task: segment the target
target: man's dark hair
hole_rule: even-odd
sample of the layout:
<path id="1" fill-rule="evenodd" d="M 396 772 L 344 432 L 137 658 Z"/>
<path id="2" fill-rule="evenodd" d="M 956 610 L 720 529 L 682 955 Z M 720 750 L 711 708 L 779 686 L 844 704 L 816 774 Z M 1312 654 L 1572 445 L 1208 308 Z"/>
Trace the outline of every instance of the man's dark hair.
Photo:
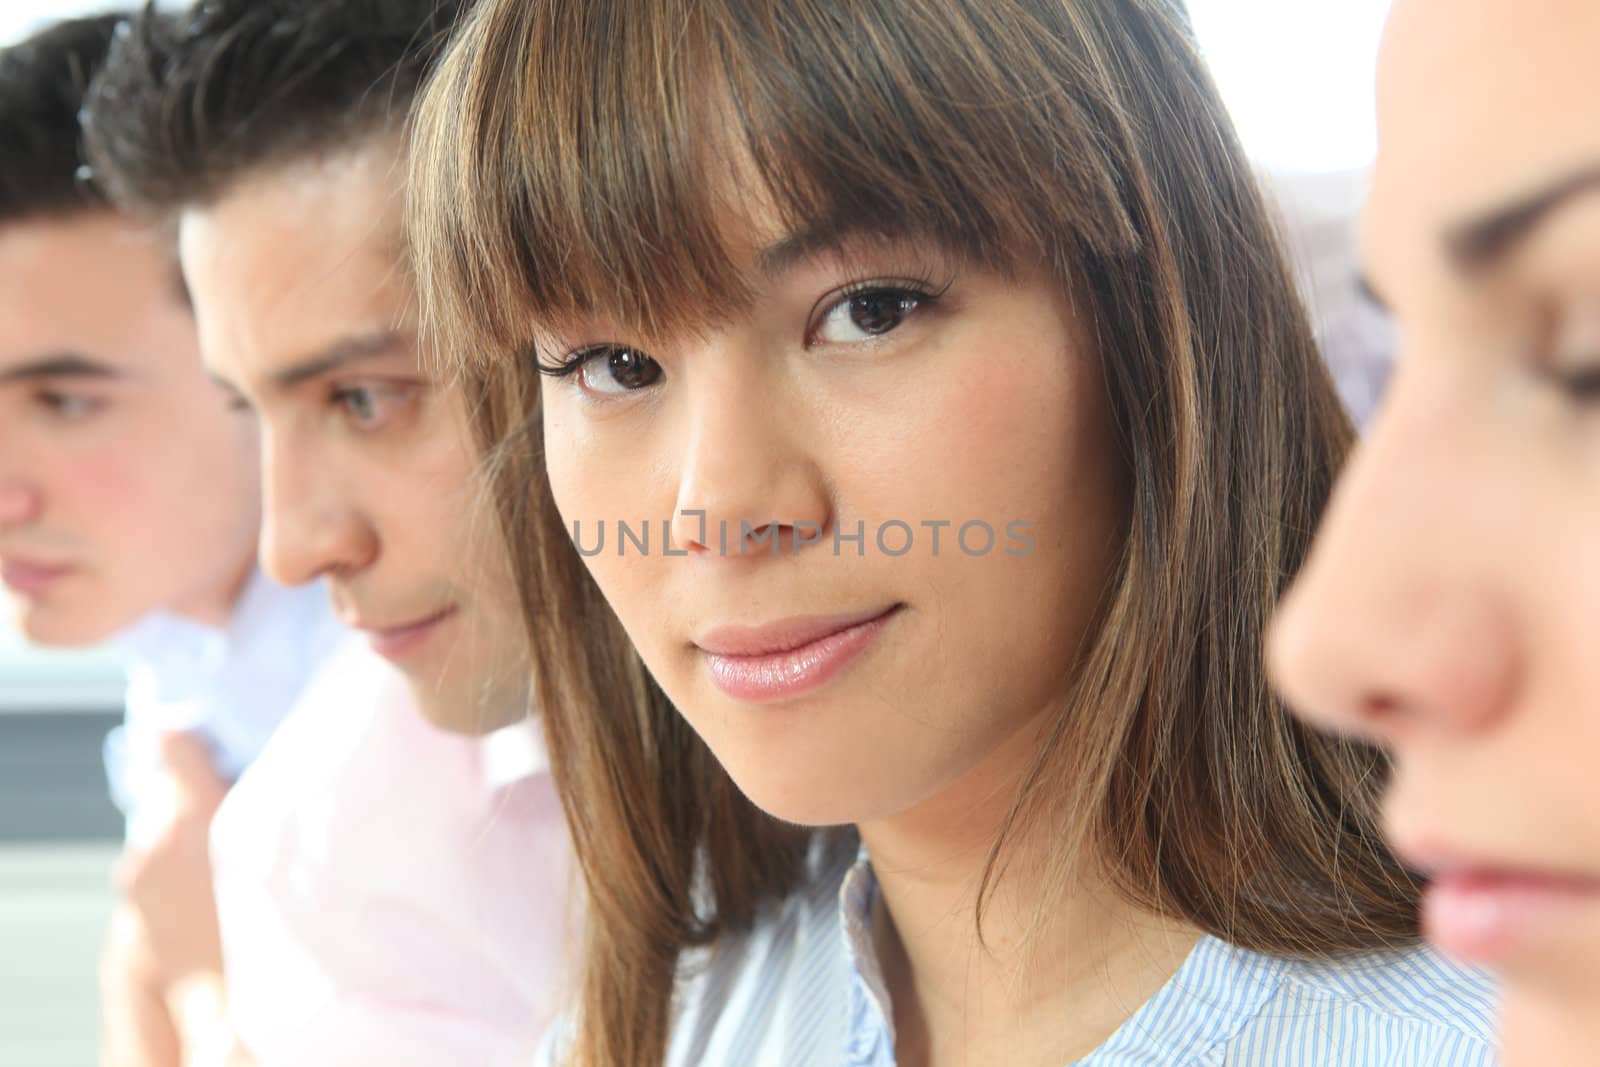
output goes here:
<path id="1" fill-rule="evenodd" d="M 158 217 L 190 205 L 212 202 L 242 176 L 256 170 L 359 143 L 363 138 L 401 128 L 417 95 L 469 0 L 202 0 L 184 12 L 160 13 L 150 4 L 118 40 L 88 96 L 86 127 L 88 151 L 95 177 L 119 205 Z"/>
<path id="2" fill-rule="evenodd" d="M 27 39 L 0 50 L 0 222 L 40 216 L 66 215 L 105 206 L 104 195 L 81 171 L 83 163 L 80 114 L 91 80 L 109 52 L 117 26 L 127 17 L 122 13 L 57 22 Z"/>

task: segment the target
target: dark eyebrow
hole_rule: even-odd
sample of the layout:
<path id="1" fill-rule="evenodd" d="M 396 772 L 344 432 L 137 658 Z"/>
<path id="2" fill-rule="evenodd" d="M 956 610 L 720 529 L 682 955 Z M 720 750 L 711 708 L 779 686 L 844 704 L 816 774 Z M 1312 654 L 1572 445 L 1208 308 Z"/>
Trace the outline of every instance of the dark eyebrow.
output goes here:
<path id="1" fill-rule="evenodd" d="M 367 334 L 347 337 L 274 373 L 271 377 L 272 384 L 282 390 L 287 390 L 335 371 L 352 363 L 373 359 L 393 354 L 409 341 L 411 336 L 408 332 L 387 329 Z"/>
<path id="2" fill-rule="evenodd" d="M 1508 205 L 1452 228 L 1445 238 L 1447 250 L 1462 270 L 1470 273 L 1484 270 L 1507 257 L 1557 211 L 1584 194 L 1600 191 L 1600 164 L 1576 172 Z"/>
<path id="3" fill-rule="evenodd" d="M 837 254 L 857 239 L 888 240 L 860 230 L 859 226 L 829 221 L 824 221 L 800 231 L 785 236 L 764 247 L 757 255 L 757 270 L 763 276 L 770 279 L 780 276 L 804 261 L 828 254 Z"/>
<path id="4" fill-rule="evenodd" d="M 119 370 L 81 355 L 70 353 L 62 353 L 49 356 L 0 371 L 0 385 L 9 385 L 57 379 L 78 379 L 119 380 L 126 378 L 126 374 Z"/>

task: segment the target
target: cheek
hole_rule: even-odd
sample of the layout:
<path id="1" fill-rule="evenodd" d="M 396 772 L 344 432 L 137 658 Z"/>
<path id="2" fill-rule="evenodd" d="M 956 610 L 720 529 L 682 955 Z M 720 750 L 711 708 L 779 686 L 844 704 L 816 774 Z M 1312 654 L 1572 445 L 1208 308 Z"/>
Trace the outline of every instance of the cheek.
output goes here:
<path id="1" fill-rule="evenodd" d="M 565 402 L 546 398 L 542 400 L 542 428 L 546 475 L 556 507 L 569 527 L 574 519 L 596 519 L 599 513 L 599 504 L 583 491 L 586 485 L 594 485 L 594 479 L 585 477 L 585 450 L 580 439 L 585 430 L 580 419 L 567 415 Z"/>
<path id="2" fill-rule="evenodd" d="M 629 607 L 637 601 L 643 614 L 658 615 L 661 609 L 654 591 L 680 560 L 664 555 L 663 522 L 674 516 L 681 474 L 674 460 L 679 454 L 659 413 L 629 412 L 625 420 L 592 419 L 565 400 L 546 401 L 544 421 L 546 472 L 565 536 L 586 551 L 583 562 L 626 623 L 631 621 Z M 619 556 L 620 522 L 626 522 L 633 536 L 625 556 Z M 638 551 L 639 538 L 647 538 L 648 552 Z"/>
<path id="3" fill-rule="evenodd" d="M 77 535 L 123 544 L 153 540 L 148 531 L 170 521 L 171 505 L 160 484 L 164 473 L 153 469 L 149 458 L 136 449 L 112 444 L 66 455 L 56 470 L 58 480 L 52 494 L 67 521 L 78 524 Z"/>
<path id="4" fill-rule="evenodd" d="M 1533 679 L 1536 697 L 1528 702 L 1527 715 L 1538 715 L 1536 749 L 1565 763 L 1568 794 L 1558 800 L 1563 809 L 1583 812 L 1584 825 L 1578 829 L 1595 865 L 1600 865 L 1600 809 L 1593 783 L 1594 765 L 1600 758 L 1600 654 L 1595 653 L 1596 634 L 1600 634 L 1600 555 L 1588 547 L 1600 542 L 1600 510 L 1573 503 L 1585 500 L 1577 486 L 1566 486 L 1562 504 L 1551 498 L 1539 507 L 1546 516 L 1567 512 L 1569 520 L 1553 530 L 1544 550 L 1532 552 L 1528 558 L 1544 559 L 1542 608 L 1534 611 L 1534 619 L 1546 629 L 1530 635 L 1528 650 L 1545 679 Z M 1533 764 L 1546 766 L 1550 774 L 1543 782 L 1556 778 L 1555 768 L 1542 759 Z M 1598 496 L 1590 486 L 1588 497 Z"/>
<path id="5" fill-rule="evenodd" d="M 979 519 L 993 527 L 1003 546 L 1008 524 L 1027 523 L 1037 533 L 1104 524 L 1115 503 L 1115 462 L 1110 443 L 1107 408 L 1094 358 L 1060 338 L 1060 327 L 1045 323 L 1036 330 L 1008 333 L 958 348 L 951 372 L 929 375 L 923 387 L 907 391 L 899 404 L 877 405 L 845 439 L 871 443 L 845 459 L 842 466 L 862 478 L 852 495 L 878 513 L 881 502 L 892 502 L 898 513 L 884 518 L 947 520 L 954 535 L 963 523 Z M 974 530 L 972 547 L 981 548 L 984 533 Z"/>

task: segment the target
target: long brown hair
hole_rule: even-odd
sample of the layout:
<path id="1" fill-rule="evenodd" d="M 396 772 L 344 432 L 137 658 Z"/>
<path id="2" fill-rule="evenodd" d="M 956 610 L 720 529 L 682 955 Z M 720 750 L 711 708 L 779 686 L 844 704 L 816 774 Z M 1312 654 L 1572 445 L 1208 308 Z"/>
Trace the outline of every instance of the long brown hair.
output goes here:
<path id="1" fill-rule="evenodd" d="M 649 676 L 571 543 L 543 476 L 531 324 L 597 312 L 658 335 L 744 297 L 724 235 L 732 157 L 752 165 L 784 222 L 801 229 L 832 225 L 934 241 L 965 259 L 1004 270 L 1046 261 L 1094 327 L 1130 494 L 1127 533 L 1093 645 L 990 855 L 989 878 L 1003 876 L 1006 841 L 1022 826 L 1042 827 L 1062 842 L 1046 884 L 1060 887 L 1085 846 L 1099 849 L 1129 899 L 1248 949 L 1311 956 L 1397 944 L 1416 935 L 1416 885 L 1381 843 L 1374 808 L 1386 764 L 1372 749 L 1314 734 L 1287 716 L 1265 681 L 1262 633 L 1281 590 L 1300 563 L 1352 433 L 1318 357 L 1270 217 L 1177 4 L 1156 0 L 482 0 L 426 94 L 416 119 L 411 233 L 428 317 L 479 403 L 478 429 L 497 452 L 496 495 L 516 563 L 551 756 L 591 895 L 575 1061 L 593 1067 L 660 1063 L 671 1022 L 670 995 L 682 950 L 742 929 L 800 883 L 809 832 L 778 823 L 749 804 Z"/>

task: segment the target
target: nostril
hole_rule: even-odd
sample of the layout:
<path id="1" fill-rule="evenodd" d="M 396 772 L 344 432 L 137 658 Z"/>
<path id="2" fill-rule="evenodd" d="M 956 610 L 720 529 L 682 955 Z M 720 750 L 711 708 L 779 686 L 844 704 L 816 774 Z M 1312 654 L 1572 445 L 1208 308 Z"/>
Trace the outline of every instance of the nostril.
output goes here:
<path id="1" fill-rule="evenodd" d="M 1399 712 L 1401 705 L 1400 701 L 1394 695 L 1383 693 L 1369 695 L 1365 701 L 1365 713 L 1368 717 L 1381 718 L 1388 718 Z"/>

